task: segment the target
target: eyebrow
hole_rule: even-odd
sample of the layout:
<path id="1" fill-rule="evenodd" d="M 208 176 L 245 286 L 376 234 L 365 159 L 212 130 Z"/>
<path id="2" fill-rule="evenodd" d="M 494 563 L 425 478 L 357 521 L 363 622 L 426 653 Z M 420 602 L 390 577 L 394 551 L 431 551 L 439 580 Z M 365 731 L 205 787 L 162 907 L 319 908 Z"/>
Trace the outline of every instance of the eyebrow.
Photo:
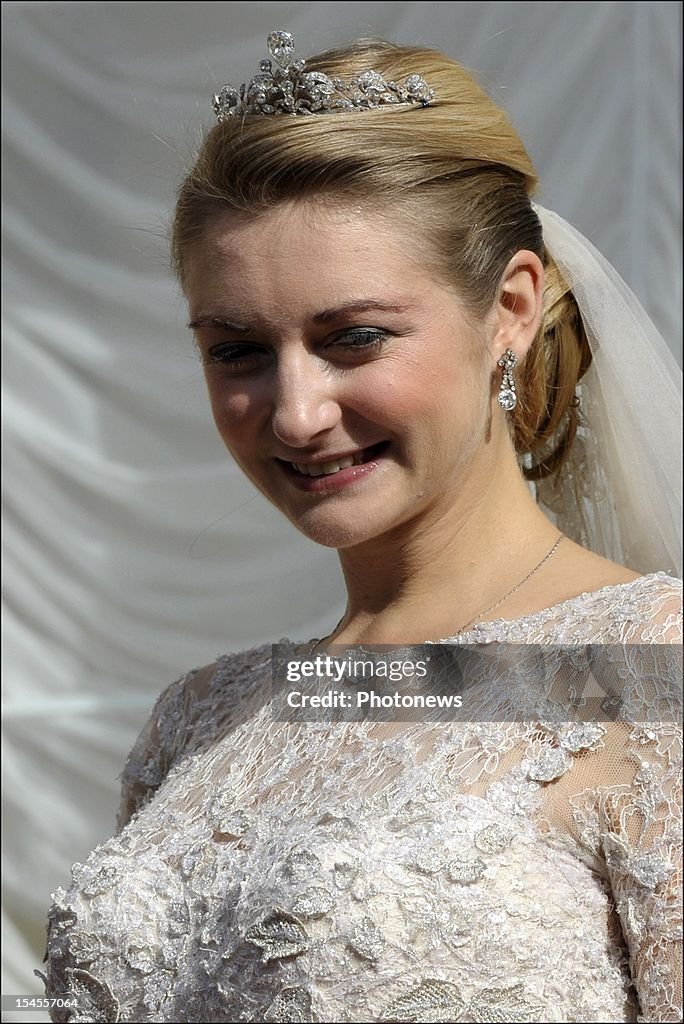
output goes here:
<path id="1" fill-rule="evenodd" d="M 225 317 L 216 315 L 201 315 L 195 319 L 188 322 L 186 326 L 190 329 L 195 329 L 205 327 L 209 327 L 228 328 L 237 332 L 245 333 L 249 331 L 249 327 L 236 323 Z"/>
<path id="2" fill-rule="evenodd" d="M 312 319 L 317 323 L 328 323 L 348 314 L 371 311 L 402 313 L 415 307 L 411 304 L 404 304 L 388 303 L 373 299 L 362 299 L 334 308 L 322 311 L 314 315 Z M 234 330 L 239 333 L 249 333 L 249 327 L 230 318 L 219 314 L 207 314 L 198 316 L 187 324 L 188 329 L 194 329 L 204 327 L 215 327 Z"/>

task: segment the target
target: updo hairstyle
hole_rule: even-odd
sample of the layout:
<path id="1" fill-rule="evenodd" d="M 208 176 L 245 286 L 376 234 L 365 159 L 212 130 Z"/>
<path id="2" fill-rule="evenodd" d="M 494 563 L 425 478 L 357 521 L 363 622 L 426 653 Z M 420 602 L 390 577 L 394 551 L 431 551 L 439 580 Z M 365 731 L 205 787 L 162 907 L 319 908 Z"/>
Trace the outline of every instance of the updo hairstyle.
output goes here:
<path id="1" fill-rule="evenodd" d="M 449 283 L 474 317 L 483 318 L 495 302 L 506 265 L 516 252 L 525 248 L 537 254 L 545 267 L 544 312 L 540 329 L 523 363 L 516 370 L 518 403 L 509 420 L 512 438 L 526 479 L 540 480 L 559 471 L 579 426 L 575 386 L 590 364 L 590 351 L 575 299 L 544 247 L 541 225 L 530 203 L 538 180 L 529 156 L 507 117 L 458 63 L 432 49 L 400 46 L 377 40 L 363 40 L 307 59 L 306 69 L 348 79 L 372 68 L 397 83 L 413 73 L 421 74 L 436 93 L 429 107 L 388 105 L 366 110 L 316 115 L 257 115 L 228 117 L 209 131 L 193 167 L 179 189 L 172 236 L 172 263 L 182 287 L 188 259 L 208 220 L 221 210 L 255 217 L 285 201 L 331 198 L 374 213 L 393 211 L 410 225 L 435 274 Z"/>

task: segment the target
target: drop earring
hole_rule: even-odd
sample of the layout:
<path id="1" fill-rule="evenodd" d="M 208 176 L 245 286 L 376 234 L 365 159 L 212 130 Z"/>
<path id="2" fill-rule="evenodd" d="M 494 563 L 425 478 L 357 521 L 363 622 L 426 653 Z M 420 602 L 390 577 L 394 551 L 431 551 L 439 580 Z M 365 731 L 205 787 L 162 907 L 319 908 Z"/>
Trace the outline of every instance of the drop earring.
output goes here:
<path id="1" fill-rule="evenodd" d="M 517 404 L 516 387 L 512 372 L 517 364 L 517 357 L 509 347 L 502 356 L 497 360 L 497 365 L 502 368 L 502 378 L 499 392 L 497 399 L 500 406 L 507 411 L 512 411 Z"/>

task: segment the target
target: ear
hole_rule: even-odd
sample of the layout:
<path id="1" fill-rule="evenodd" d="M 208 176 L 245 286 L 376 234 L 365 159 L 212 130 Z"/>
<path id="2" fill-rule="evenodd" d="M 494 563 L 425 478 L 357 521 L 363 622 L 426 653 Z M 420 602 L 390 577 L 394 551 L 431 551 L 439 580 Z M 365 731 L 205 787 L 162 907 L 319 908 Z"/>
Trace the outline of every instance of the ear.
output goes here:
<path id="1" fill-rule="evenodd" d="M 531 251 L 520 250 L 509 261 L 502 277 L 497 301 L 494 308 L 494 329 L 492 337 L 492 353 L 496 361 L 509 347 L 516 355 L 521 362 L 533 341 L 541 322 L 544 279 L 544 270 L 539 257 Z"/>

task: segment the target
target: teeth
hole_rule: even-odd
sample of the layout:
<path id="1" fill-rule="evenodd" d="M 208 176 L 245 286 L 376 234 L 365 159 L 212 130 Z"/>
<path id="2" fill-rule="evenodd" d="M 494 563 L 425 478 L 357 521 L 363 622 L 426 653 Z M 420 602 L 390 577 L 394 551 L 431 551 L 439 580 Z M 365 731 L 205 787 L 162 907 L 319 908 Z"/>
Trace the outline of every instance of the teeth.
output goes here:
<path id="1" fill-rule="evenodd" d="M 315 464 L 300 464 L 292 463 L 293 467 L 300 473 L 314 477 L 336 473 L 342 469 L 347 468 L 355 464 L 355 457 L 350 456 L 337 460 Z"/>

